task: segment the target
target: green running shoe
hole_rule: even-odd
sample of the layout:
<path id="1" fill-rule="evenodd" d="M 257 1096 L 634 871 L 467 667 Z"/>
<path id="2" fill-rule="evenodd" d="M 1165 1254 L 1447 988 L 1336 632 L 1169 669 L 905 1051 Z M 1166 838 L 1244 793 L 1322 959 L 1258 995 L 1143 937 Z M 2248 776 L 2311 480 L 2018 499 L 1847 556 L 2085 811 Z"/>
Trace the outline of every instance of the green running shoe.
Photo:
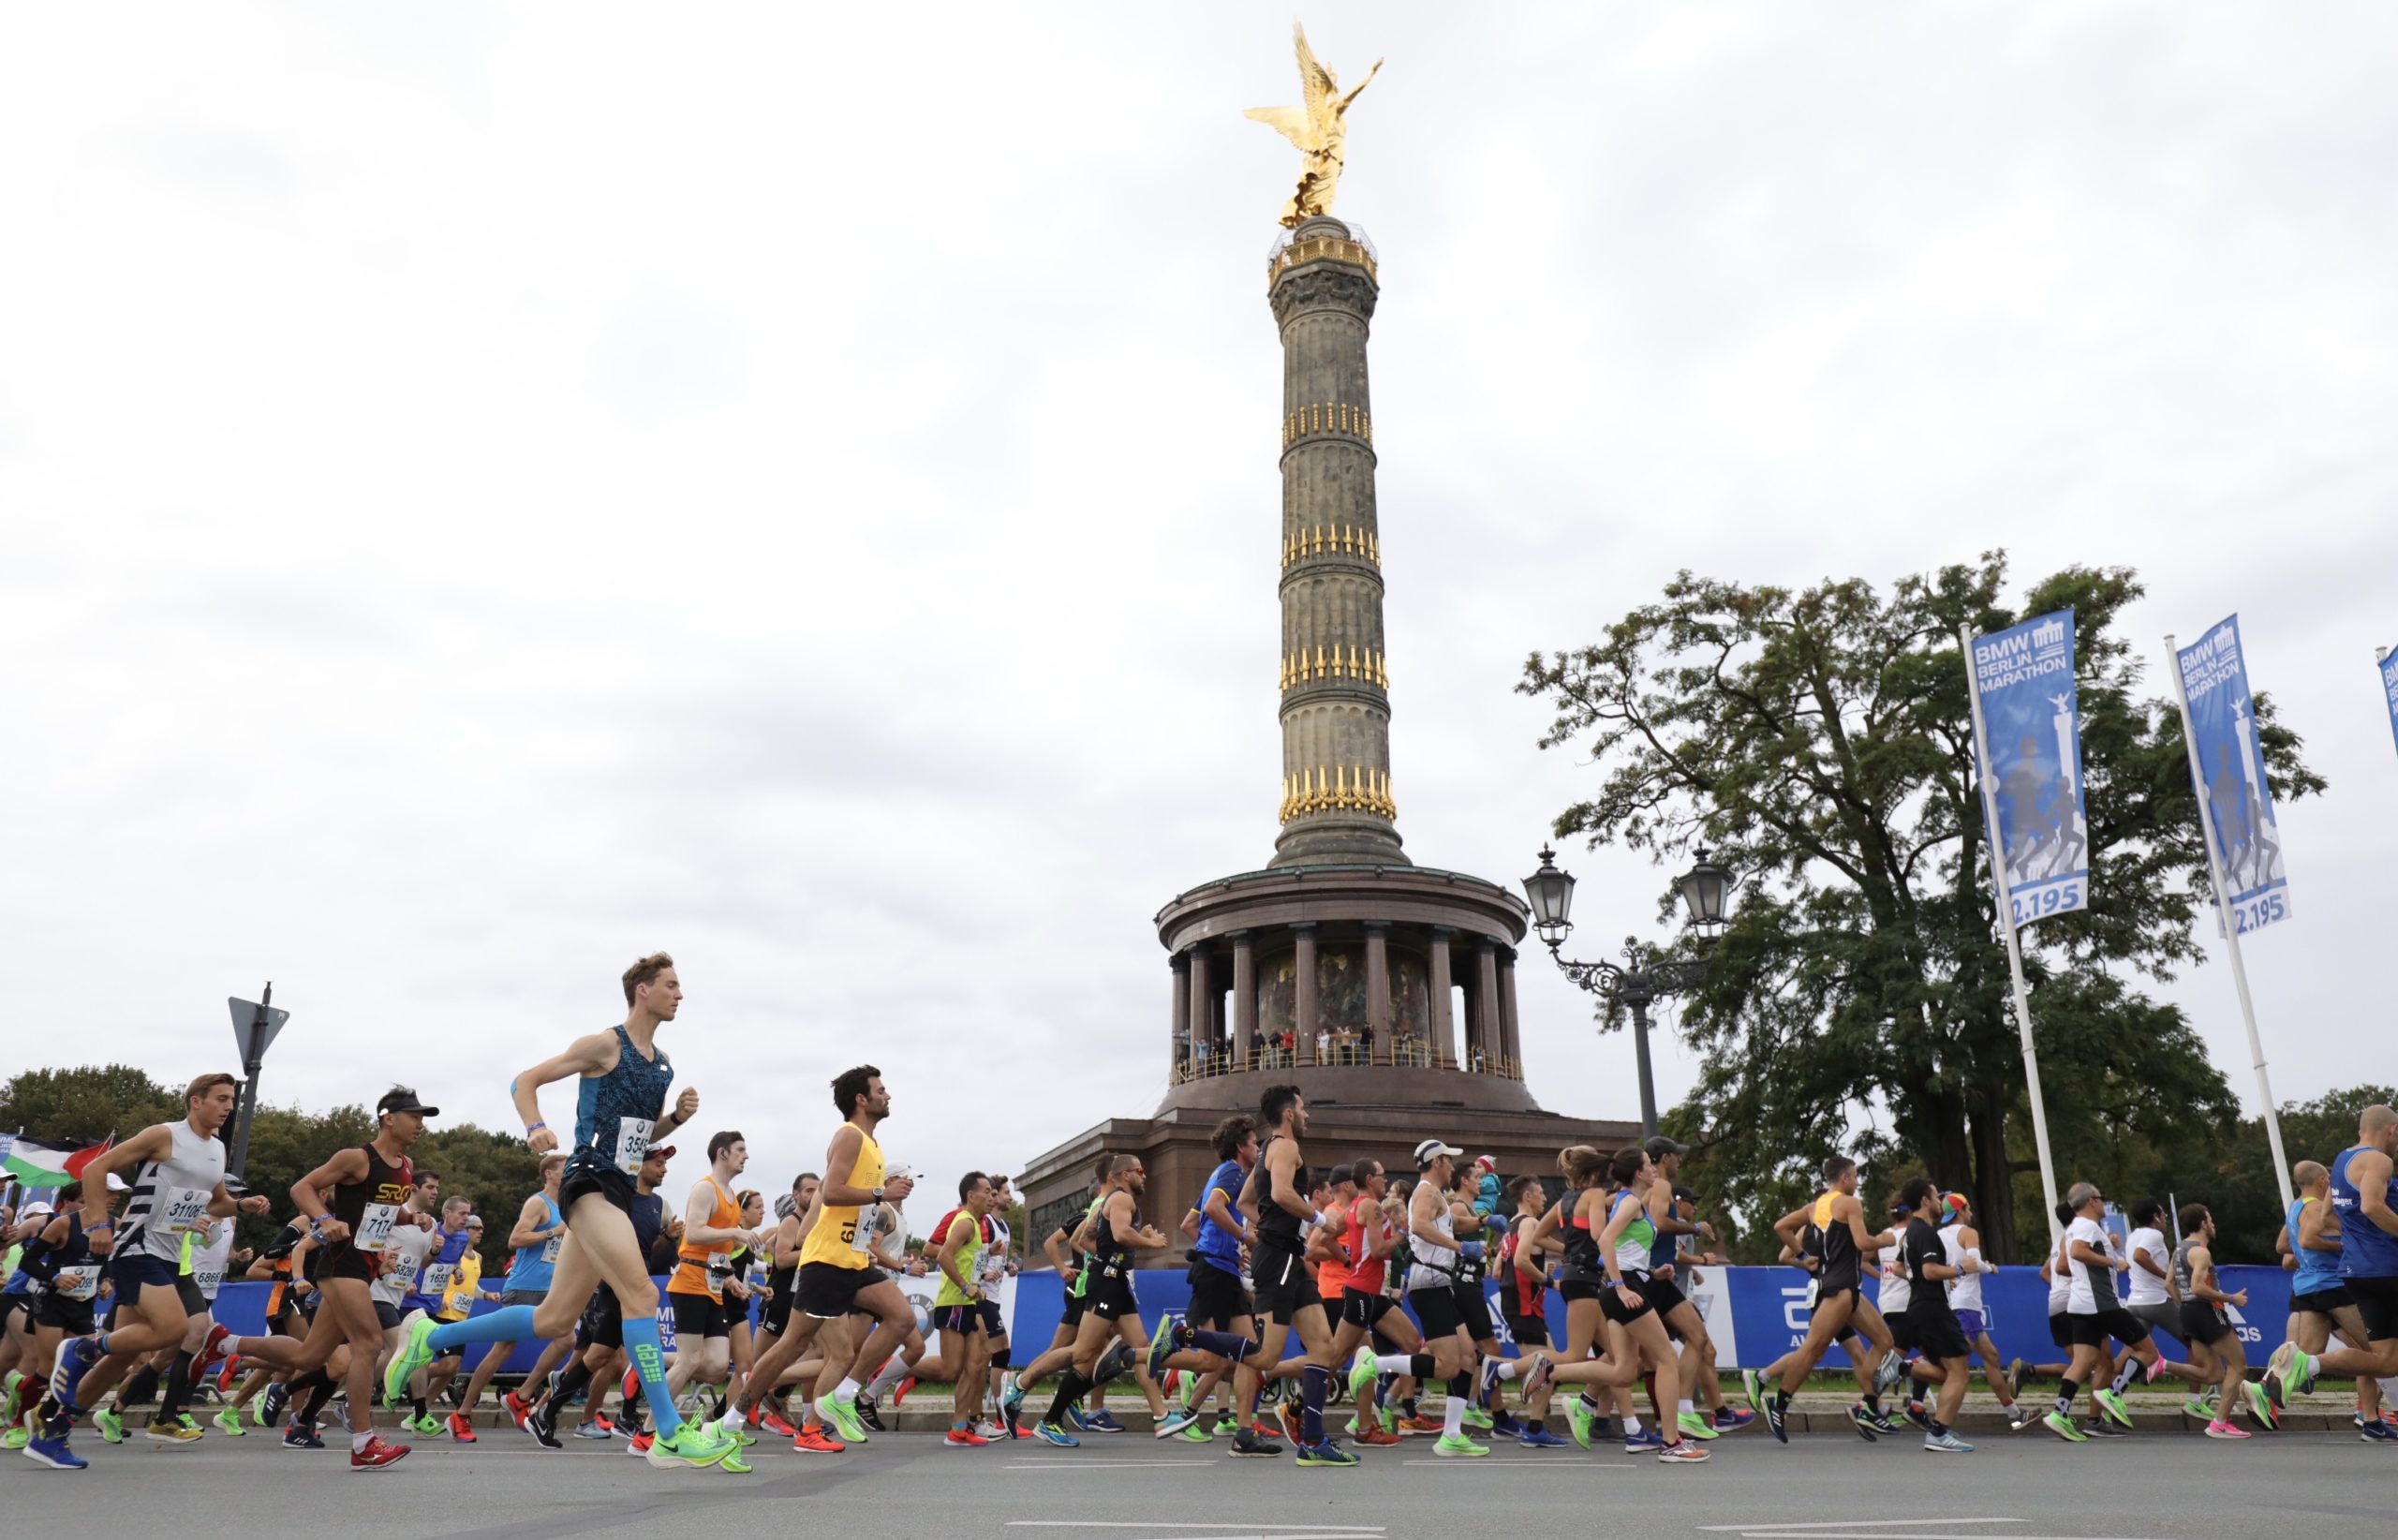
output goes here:
<path id="1" fill-rule="evenodd" d="M 435 1355 L 427 1340 L 435 1327 L 430 1316 L 421 1310 L 411 1312 L 402 1325 L 403 1340 L 392 1357 L 382 1380 L 386 1400 L 395 1405 L 401 1400 L 408 1379 L 431 1362 Z"/>
<path id="2" fill-rule="evenodd" d="M 739 1445 L 730 1438 L 713 1435 L 699 1422 L 684 1422 L 671 1437 L 654 1438 L 645 1454 L 646 1460 L 655 1467 L 671 1468 L 679 1465 L 703 1467 L 726 1462 L 737 1455 Z M 745 1471 L 749 1468 L 744 1465 L 737 1468 Z"/>
<path id="3" fill-rule="evenodd" d="M 734 1473 L 750 1473 L 753 1468 L 744 1460 L 736 1451 L 726 1455 L 718 1463 L 718 1469 Z"/>
<path id="4" fill-rule="evenodd" d="M 2127 1430 L 2134 1426 L 2130 1413 L 2121 1395 L 2110 1388 L 2100 1388 L 2094 1391 L 2094 1397 L 2103 1414 Z"/>
<path id="5" fill-rule="evenodd" d="M 0 1451 L 22 1451 L 30 1440 L 29 1431 L 20 1424 L 0 1431 Z"/>
<path id="6" fill-rule="evenodd" d="M 1761 1376 L 1756 1370 L 1745 1369 L 1740 1371 L 1744 1393 L 1752 1410 L 1762 1416 L 1765 1410 Z"/>
<path id="7" fill-rule="evenodd" d="M 2274 1407 L 2262 1385 L 2253 1380 L 2246 1383 L 2243 1389 L 2253 1417 L 2260 1427 L 2270 1430 L 2277 1430 L 2280 1425 L 2278 1409 Z M 2205 1411 L 2202 1404 L 2201 1414 L 2213 1420 L 2212 1414 Z"/>
<path id="8" fill-rule="evenodd" d="M 1591 1429 L 1594 1412 L 1578 1394 L 1567 1402 L 1567 1418 L 1570 1434 L 1576 1446 L 1588 1451 L 1591 1446 Z"/>
<path id="9" fill-rule="evenodd" d="M 869 1433 L 858 1417 L 854 1403 L 836 1396 L 820 1402 L 820 1410 L 836 1427 L 837 1439 L 846 1444 L 856 1444 L 867 1442 Z"/>
<path id="10" fill-rule="evenodd" d="M 1703 1441 L 1710 1441 L 1719 1437 L 1718 1430 L 1709 1419 L 1695 1411 L 1678 1414 L 1676 1425 L 1684 1435 Z"/>
<path id="11" fill-rule="evenodd" d="M 211 1420 L 221 1432 L 229 1436 L 244 1436 L 247 1430 L 243 1422 L 239 1406 L 228 1405 L 217 1412 Z"/>
<path id="12" fill-rule="evenodd" d="M 2213 1421 L 2213 1412 L 2202 1399 L 2192 1395 L 2180 1403 L 2180 1409 L 2184 1415 L 2198 1418 L 2202 1422 Z"/>
<path id="13" fill-rule="evenodd" d="M 119 1414 L 106 1406 L 93 1412 L 93 1422 L 104 1440 L 112 1444 L 122 1444 L 125 1440 L 124 1425 Z"/>
<path id="14" fill-rule="evenodd" d="M 2088 1437 L 2069 1416 L 2052 1410 L 2042 1419 L 2043 1425 L 2068 1442 L 2088 1442 Z"/>
<path id="15" fill-rule="evenodd" d="M 1435 1444 L 1433 1452 L 1439 1458 L 1471 1458 L 1488 1456 L 1490 1452 L 1489 1446 L 1476 1442 L 1462 1435 L 1448 1435 L 1444 1434 Z"/>
<path id="16" fill-rule="evenodd" d="M 1463 1421 L 1466 1426 L 1481 1431 L 1489 1431 L 1493 1425 L 1493 1419 L 1488 1412 L 1478 1407 L 1469 1407 L 1463 1414 Z"/>
<path id="17" fill-rule="evenodd" d="M 1201 1444 L 1208 1444 L 1212 1442 L 1213 1436 L 1201 1421 L 1195 1419 L 1174 1436 L 1183 1441 Z"/>
<path id="18" fill-rule="evenodd" d="M 1228 1438 L 1236 1436 L 1240 1429 L 1239 1419 L 1234 1414 L 1228 1412 L 1221 1414 L 1215 1428 L 1213 1436 L 1217 1438 Z"/>
<path id="19" fill-rule="evenodd" d="M 1361 1351 L 1354 1363 L 1348 1377 L 1348 1386 L 1353 1403 L 1360 1408 L 1368 1405 L 1372 1385 L 1377 1376 L 1373 1356 L 1369 1351 Z"/>

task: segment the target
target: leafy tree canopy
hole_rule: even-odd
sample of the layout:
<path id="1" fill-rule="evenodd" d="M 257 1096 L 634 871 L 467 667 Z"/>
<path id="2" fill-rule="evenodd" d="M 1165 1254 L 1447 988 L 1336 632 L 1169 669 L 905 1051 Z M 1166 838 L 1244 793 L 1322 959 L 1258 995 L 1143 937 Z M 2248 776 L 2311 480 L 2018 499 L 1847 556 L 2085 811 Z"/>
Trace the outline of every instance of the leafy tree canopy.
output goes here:
<path id="1" fill-rule="evenodd" d="M 2130 570 L 2070 568 L 2038 583 L 2009 607 L 2003 553 L 1876 588 L 1858 578 L 1796 590 L 1682 575 L 1582 649 L 1530 658 L 1517 689 L 1555 706 L 1542 748 L 1574 748 L 1596 765 L 1593 793 L 1558 815 L 1555 833 L 1678 861 L 1701 844 L 1746 880 L 1706 983 L 1691 999 L 1680 1029 L 1704 1059 L 1699 1086 L 1667 1122 L 1708 1152 L 1690 1175 L 1752 1235 L 1806 1195 L 1821 1155 L 1840 1149 L 1862 1156 L 1874 1187 L 1917 1169 L 1973 1195 L 1992 1254 L 2022 1258 L 2045 1241 L 2021 1055 L 1988 874 L 1959 629 L 1984 635 L 2051 610 L 2073 609 L 2093 892 L 2088 911 L 2043 920 L 2021 932 L 2052 1142 L 2063 1183 L 2139 1148 L 2171 1151 L 2231 1137 L 2238 1104 L 2182 1014 L 2139 988 L 2204 956 L 2198 925 L 2212 923 L 2198 819 L 2177 708 L 2141 692 L 2144 667 L 2115 622 L 2143 590 Z M 2286 802 L 2323 789 L 2262 693 L 2255 716 L 2277 792 Z M 2031 1245 L 2018 1243 L 2018 1205 L 2029 1202 Z"/>

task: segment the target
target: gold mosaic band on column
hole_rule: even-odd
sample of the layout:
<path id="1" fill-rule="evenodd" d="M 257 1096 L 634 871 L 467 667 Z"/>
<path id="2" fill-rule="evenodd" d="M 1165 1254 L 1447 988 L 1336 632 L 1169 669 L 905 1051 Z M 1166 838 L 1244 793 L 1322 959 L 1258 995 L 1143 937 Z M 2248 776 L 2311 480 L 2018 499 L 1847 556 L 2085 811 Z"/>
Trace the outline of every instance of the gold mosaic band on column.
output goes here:
<path id="1" fill-rule="evenodd" d="M 1270 291 L 1275 281 L 1287 269 L 1316 260 L 1336 260 L 1357 266 L 1378 280 L 1378 265 L 1372 254 L 1357 241 L 1324 234 L 1293 241 L 1272 255 L 1268 263 L 1268 288 Z"/>
<path id="2" fill-rule="evenodd" d="M 1370 415 L 1362 408 L 1343 403 L 1318 403 L 1304 406 L 1282 419 L 1281 442 L 1285 449 L 1302 437 L 1324 434 L 1346 435 L 1369 443 L 1373 440 Z"/>
<path id="3" fill-rule="evenodd" d="M 1335 645 L 1329 648 L 1302 649 L 1280 659 L 1278 689 L 1286 691 L 1300 684 L 1342 677 L 1388 689 L 1390 683 L 1383 654 L 1379 651 Z"/>
<path id="4" fill-rule="evenodd" d="M 1397 814 L 1388 773 L 1354 766 L 1318 766 L 1283 778 L 1279 818 L 1283 823 L 1308 814 L 1336 811 L 1368 812 L 1394 822 Z"/>
<path id="5" fill-rule="evenodd" d="M 1304 558 L 1330 554 L 1357 556 L 1379 567 L 1379 536 L 1365 527 L 1345 525 L 1335 526 L 1319 526 L 1284 535 L 1282 544 L 1282 566 L 1286 569 Z"/>

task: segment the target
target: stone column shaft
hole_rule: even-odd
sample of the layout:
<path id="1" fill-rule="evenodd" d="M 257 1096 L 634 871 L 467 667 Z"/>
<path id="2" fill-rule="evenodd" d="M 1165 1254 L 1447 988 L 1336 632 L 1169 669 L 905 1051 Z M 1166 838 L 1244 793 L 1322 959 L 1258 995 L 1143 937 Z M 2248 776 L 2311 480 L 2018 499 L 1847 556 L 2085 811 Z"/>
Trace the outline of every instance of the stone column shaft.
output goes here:
<path id="1" fill-rule="evenodd" d="M 1476 943 L 1476 985 L 1474 1039 L 1486 1057 L 1486 1069 L 1491 1068 L 1488 1061 L 1501 1055 L 1499 1023 L 1501 1018 L 1496 946 L 1488 938 L 1478 938 Z"/>
<path id="2" fill-rule="evenodd" d="M 1521 1050 L 1515 970 L 1516 957 L 1511 949 L 1501 961 L 1499 971 L 1499 988 L 1503 1055 L 1513 1068 L 1517 1077 L 1521 1078 Z"/>
<path id="3" fill-rule="evenodd" d="M 1320 1026 L 1315 925 L 1311 921 L 1293 925 L 1295 941 L 1295 1013 L 1299 1061 L 1303 1065 L 1315 1063 L 1315 1038 Z"/>
<path id="4" fill-rule="evenodd" d="M 1198 1054 L 1202 1044 L 1213 1044 L 1216 1039 L 1210 975 L 1211 963 L 1204 945 L 1194 945 L 1190 953 L 1188 997 L 1188 1016 L 1194 1055 Z"/>
<path id="5" fill-rule="evenodd" d="M 1252 933 L 1244 930 L 1234 932 L 1227 938 L 1233 944 L 1233 996 L 1232 1025 L 1236 1053 L 1246 1055 L 1258 1024 L 1257 995 L 1255 985 L 1254 945 Z"/>
<path id="6" fill-rule="evenodd" d="M 1185 956 L 1177 955 L 1171 958 L 1171 980 L 1169 1045 L 1172 1063 L 1170 1081 L 1189 1057 L 1189 1016 L 1187 1001 L 1188 962 Z"/>
<path id="7" fill-rule="evenodd" d="M 1457 933 L 1453 927 L 1436 926 L 1432 928 L 1429 959 L 1430 1029 L 1433 1046 L 1443 1067 L 1453 1067 L 1459 1063 L 1452 1001 L 1453 983 L 1450 946 Z"/>
<path id="8" fill-rule="evenodd" d="M 1387 947 L 1387 923 L 1367 922 L 1365 950 L 1368 1005 L 1368 1021 L 1372 1049 L 1387 1051 L 1392 1042 L 1392 1005 Z"/>

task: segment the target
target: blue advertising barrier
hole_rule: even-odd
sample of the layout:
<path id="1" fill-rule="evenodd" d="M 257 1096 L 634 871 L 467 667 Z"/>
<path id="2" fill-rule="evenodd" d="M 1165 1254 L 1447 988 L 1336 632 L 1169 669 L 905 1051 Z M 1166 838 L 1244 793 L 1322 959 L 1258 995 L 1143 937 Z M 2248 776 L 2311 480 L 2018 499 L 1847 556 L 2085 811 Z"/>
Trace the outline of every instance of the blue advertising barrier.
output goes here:
<path id="1" fill-rule="evenodd" d="M 1776 1266 L 1700 1267 L 1696 1285 L 1685 1283 L 1715 1340 L 1719 1369 L 1765 1368 L 1805 1337 L 1807 1276 L 1797 1268 Z M 2033 1266 L 2008 1266 L 1983 1278 L 1986 1321 L 2003 1359 L 2019 1355 L 2032 1362 L 2056 1361 L 2060 1355 L 2049 1338 L 2046 1284 Z M 2232 1310 L 2234 1325 L 2252 1365 L 2258 1365 L 2283 1340 L 2289 1296 L 2288 1276 L 2278 1267 L 2227 1266 L 2220 1272 L 2231 1292 L 2248 1291 L 2250 1304 Z M 1054 1273 L 1028 1273 L 1019 1278 L 1012 1329 L 1016 1362 L 1026 1362 L 1048 1342 L 1063 1314 L 1059 1281 Z M 1134 1281 L 1144 1319 L 1153 1331 L 1162 1317 L 1182 1313 L 1191 1294 L 1184 1271 L 1157 1269 L 1137 1271 Z M 1562 1329 L 1565 1304 L 1552 1290 L 1546 1304 L 1554 1337 Z M 1508 1337 L 1494 1305 L 1492 1318 L 1503 1343 Z M 1828 1367 L 1843 1367 L 1845 1357 L 1836 1350 L 1828 1359 Z M 1486 1282 L 1486 1294 L 1495 1296 L 1497 1285 Z M 1298 1351 L 1294 1332 L 1289 1352 Z"/>
<path id="2" fill-rule="evenodd" d="M 1695 1286 L 1684 1281 L 1716 1344 L 1719 1369 L 1765 1368 L 1804 1338 L 1807 1276 L 1796 1268 L 1774 1266 L 1701 1267 Z M 2003 1359 L 2021 1356 L 2034 1363 L 2055 1361 L 2059 1354 L 2050 1340 L 2046 1310 L 2047 1286 L 2033 1266 L 2008 1266 L 1983 1278 L 1986 1321 Z M 2251 1365 L 2259 1365 L 2282 1342 L 2289 1298 L 2289 1275 L 2275 1266 L 2227 1266 L 2219 1270 L 2229 1290 L 2248 1292 L 2250 1304 L 2232 1310 L 2232 1322 Z M 1047 1346 L 1064 1312 L 1060 1280 L 1054 1272 L 1026 1273 L 1015 1280 L 1011 1326 L 1016 1362 L 1024 1363 Z M 1135 1284 L 1144 1320 L 1153 1330 L 1163 1317 L 1184 1313 L 1191 1295 L 1186 1273 L 1177 1268 L 1137 1271 Z M 235 1282 L 225 1284 L 216 1300 L 215 1318 L 239 1334 L 262 1333 L 265 1283 Z M 533 1367 L 540 1343 L 520 1343 L 502 1371 L 520 1374 Z M 1553 1290 L 1547 1296 L 1547 1317 L 1561 1332 L 1566 1310 Z M 1492 1318 L 1503 1343 L 1509 1339 L 1494 1305 Z M 1843 1367 L 1845 1357 L 1836 1351 L 1826 1361 L 1830 1368 Z M 468 1365 L 479 1361 L 484 1348 L 468 1348 Z M 1286 1352 L 1295 1355 L 1300 1346 L 1293 1332 Z M 498 1307 L 479 1300 L 474 1314 Z M 1495 1296 L 1497 1284 L 1486 1283 L 1486 1293 Z"/>

